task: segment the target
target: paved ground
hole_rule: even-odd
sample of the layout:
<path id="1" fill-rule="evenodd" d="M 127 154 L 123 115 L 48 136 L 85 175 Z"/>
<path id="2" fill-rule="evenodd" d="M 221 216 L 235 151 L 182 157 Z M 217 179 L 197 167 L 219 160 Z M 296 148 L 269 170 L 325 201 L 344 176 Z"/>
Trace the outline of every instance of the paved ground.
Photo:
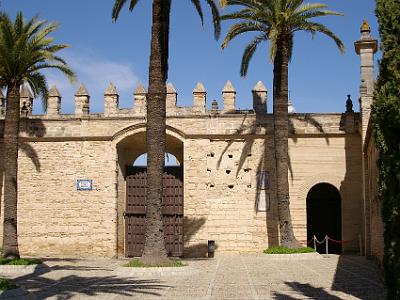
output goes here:
<path id="1" fill-rule="evenodd" d="M 376 268 L 372 263 L 359 256 L 330 256 L 325 258 L 300 260 L 280 260 L 272 259 L 265 255 L 233 254 L 222 254 L 213 259 L 185 260 L 189 266 L 183 268 L 163 269 L 141 269 L 123 268 L 119 260 L 62 260 L 52 259 L 44 261 L 47 267 L 37 269 L 34 274 L 8 273 L 7 277 L 16 279 L 17 283 L 30 291 L 38 299 L 167 299 L 276 299 L 280 300 L 305 299 L 368 299 L 375 300 L 384 299 L 384 290 Z"/>

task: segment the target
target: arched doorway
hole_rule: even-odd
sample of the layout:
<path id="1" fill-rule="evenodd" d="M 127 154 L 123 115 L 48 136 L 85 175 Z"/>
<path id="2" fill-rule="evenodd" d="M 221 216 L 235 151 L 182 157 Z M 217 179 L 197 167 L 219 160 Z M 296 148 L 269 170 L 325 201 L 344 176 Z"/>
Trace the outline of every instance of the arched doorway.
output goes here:
<path id="1" fill-rule="evenodd" d="M 335 240 L 340 241 L 342 240 L 342 229 L 341 206 L 341 199 L 339 191 L 333 185 L 326 183 L 319 183 L 311 188 L 307 196 L 307 240 L 310 241 L 314 235 L 316 236 L 319 241 L 322 241 L 326 235 Z M 338 254 L 342 253 L 342 248 L 341 244 L 330 241 L 329 244 L 329 253 Z M 317 244 L 317 251 L 320 253 L 325 253 L 325 243 L 321 245 Z"/>
<path id="2" fill-rule="evenodd" d="M 134 134 L 126 136 L 117 143 L 118 163 L 118 217 L 117 234 L 118 254 L 129 257 L 136 256 L 141 256 L 144 245 L 146 206 L 146 183 L 147 169 L 146 165 L 147 161 L 146 156 L 146 138 L 145 131 L 141 131 Z M 165 242 L 167 251 L 170 256 L 183 256 L 183 140 L 176 136 L 167 134 L 166 139 L 166 160 L 163 178 L 163 201 L 162 208 Z"/>

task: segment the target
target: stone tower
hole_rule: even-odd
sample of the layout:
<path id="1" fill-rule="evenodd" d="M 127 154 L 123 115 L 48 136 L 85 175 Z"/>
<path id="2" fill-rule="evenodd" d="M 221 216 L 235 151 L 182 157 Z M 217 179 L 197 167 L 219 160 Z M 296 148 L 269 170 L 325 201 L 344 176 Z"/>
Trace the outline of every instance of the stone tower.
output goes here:
<path id="1" fill-rule="evenodd" d="M 371 30 L 368 22 L 364 19 L 361 29 L 361 39 L 355 43 L 355 50 L 361 59 L 361 71 L 360 98 L 359 97 L 360 105 L 360 128 L 362 148 L 364 146 L 371 113 L 371 106 L 373 101 L 374 81 L 374 55 L 377 50 L 377 40 L 372 39 L 371 34 Z M 364 223 L 364 247 L 366 256 L 370 258 L 371 252 L 371 230 L 370 225 L 371 213 L 371 209 L 369 195 L 367 188 L 368 176 L 367 163 L 366 158 L 362 152 L 362 171 L 363 193 Z"/>
<path id="2" fill-rule="evenodd" d="M 361 128 L 362 138 L 362 142 L 364 143 L 367 128 L 370 116 L 371 106 L 373 97 L 374 83 L 374 55 L 377 51 L 377 40 L 371 38 L 371 30 L 368 23 L 364 18 L 361 28 L 361 39 L 355 43 L 355 49 L 356 53 L 360 56 L 361 62 L 361 74 L 360 97 Z"/>

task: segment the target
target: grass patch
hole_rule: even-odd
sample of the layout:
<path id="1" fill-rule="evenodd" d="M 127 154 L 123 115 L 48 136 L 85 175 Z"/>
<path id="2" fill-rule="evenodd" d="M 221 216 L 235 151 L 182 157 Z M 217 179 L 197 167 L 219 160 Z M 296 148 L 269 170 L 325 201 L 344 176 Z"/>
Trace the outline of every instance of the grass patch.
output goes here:
<path id="1" fill-rule="evenodd" d="M 0 291 L 4 291 L 17 288 L 18 286 L 13 283 L 10 281 L 6 279 L 2 278 L 0 278 Z"/>
<path id="2" fill-rule="evenodd" d="M 265 250 L 263 252 L 267 254 L 288 254 L 307 253 L 311 253 L 316 251 L 313 248 L 307 247 L 305 247 L 292 249 L 282 246 L 275 246 L 277 247 L 272 247 Z"/>
<path id="3" fill-rule="evenodd" d="M 41 260 L 37 259 L 22 258 L 16 259 L 7 259 L 0 257 L 0 265 L 28 265 L 41 264 L 42 262 Z"/>
<path id="4" fill-rule="evenodd" d="M 130 261 L 125 265 L 123 266 L 128 267 L 143 268 L 162 267 L 183 267 L 187 265 L 178 260 L 171 260 L 170 262 L 159 264 L 146 264 L 142 261 L 139 259 L 134 259 Z"/>

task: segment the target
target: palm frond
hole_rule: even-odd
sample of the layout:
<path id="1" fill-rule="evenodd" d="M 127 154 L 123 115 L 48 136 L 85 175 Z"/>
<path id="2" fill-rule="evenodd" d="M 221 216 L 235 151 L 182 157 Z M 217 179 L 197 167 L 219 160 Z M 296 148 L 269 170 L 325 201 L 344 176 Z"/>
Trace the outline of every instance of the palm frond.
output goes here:
<path id="1" fill-rule="evenodd" d="M 215 0 L 206 0 L 206 1 L 209 6 L 211 10 L 213 20 L 214 32 L 214 36 L 216 40 L 218 40 L 220 36 L 221 29 L 220 20 L 220 16 L 218 8 L 214 1 Z"/>
<path id="2" fill-rule="evenodd" d="M 240 71 L 240 75 L 244 78 L 247 74 L 249 63 L 255 52 L 257 48 L 257 47 L 260 43 L 261 42 L 265 40 L 265 35 L 262 34 L 253 39 L 247 46 L 244 51 L 242 58 Z"/>
<path id="3" fill-rule="evenodd" d="M 200 0 L 191 0 L 191 1 L 195 8 L 201 20 L 202 27 L 204 24 L 204 18 L 200 2 L 198 1 Z"/>
<path id="4" fill-rule="evenodd" d="M 227 33 L 221 46 L 223 50 L 227 47 L 231 40 L 238 36 L 238 35 L 242 34 L 246 32 L 257 31 L 263 31 L 264 29 L 256 22 L 240 22 L 242 23 L 237 23 L 232 26 Z M 267 36 L 268 34 L 268 30 L 265 34 Z M 265 28 L 266 31 L 269 28 Z"/>

